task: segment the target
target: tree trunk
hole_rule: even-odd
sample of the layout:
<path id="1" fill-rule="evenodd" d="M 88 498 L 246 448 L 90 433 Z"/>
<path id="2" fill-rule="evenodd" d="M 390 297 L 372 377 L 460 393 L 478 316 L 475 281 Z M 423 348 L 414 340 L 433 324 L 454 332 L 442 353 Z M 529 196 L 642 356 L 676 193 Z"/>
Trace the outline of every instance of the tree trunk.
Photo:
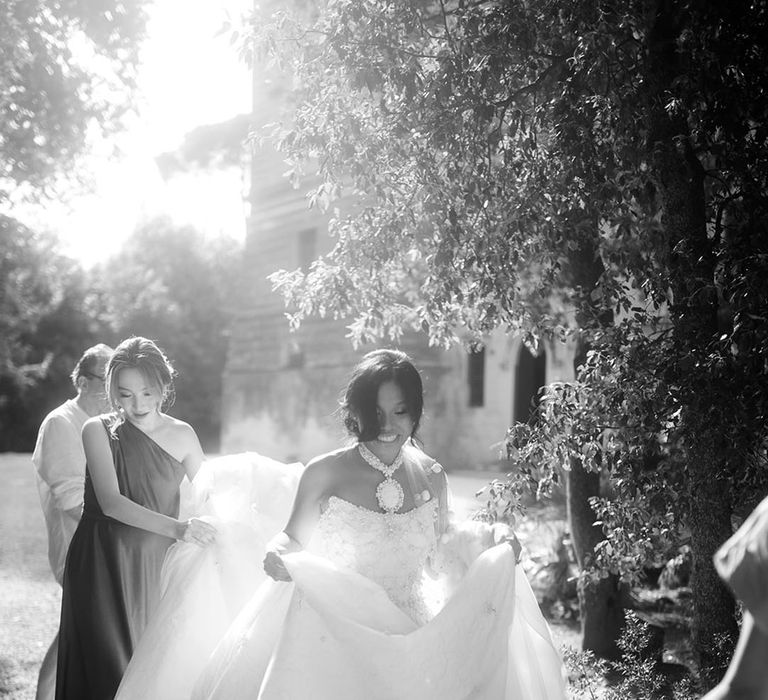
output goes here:
<path id="1" fill-rule="evenodd" d="M 713 475 L 719 466 L 716 462 L 717 453 L 709 440 L 697 430 L 701 437 L 701 441 L 689 447 L 690 493 L 690 526 L 693 563 L 690 583 L 693 602 L 692 640 L 706 688 L 711 688 L 721 679 L 727 664 L 728 639 L 734 639 L 737 633 L 734 599 L 715 571 L 713 564 L 713 557 L 718 548 L 732 534 L 730 500 L 723 497 L 724 487 Z"/>
<path id="2" fill-rule="evenodd" d="M 579 600 L 582 642 L 582 649 L 594 652 L 598 657 L 612 659 L 619 657 L 619 650 L 616 643 L 624 623 L 624 610 L 619 579 L 611 575 L 598 581 L 583 582 L 579 587 Z M 581 571 L 588 565 L 596 544 L 604 539 L 601 528 L 593 524 L 597 518 L 587 499 L 600 495 L 600 474 L 588 471 L 577 461 L 573 460 L 566 479 L 567 491 L 568 519 L 574 550 Z"/>
<path id="3" fill-rule="evenodd" d="M 578 589 L 582 642 L 582 650 L 591 651 L 600 658 L 613 659 L 618 658 L 620 651 L 617 644 L 624 622 L 624 610 L 622 588 L 617 576 L 610 575 L 603 579 L 581 582 Z M 600 472 L 588 471 L 580 461 L 572 460 L 566 478 L 566 494 L 569 526 L 574 552 L 580 571 L 586 569 L 594 555 L 595 547 L 604 537 L 601 527 L 594 524 L 597 518 L 589 503 L 590 498 L 600 496 Z M 589 290 L 595 288 L 604 269 L 596 247 L 584 244 L 574 257 L 572 269 L 575 284 Z M 582 338 L 578 342 L 571 375 L 558 378 L 564 381 L 573 381 L 577 367 L 584 361 L 588 349 Z M 593 318 L 599 316 L 600 312 L 596 310 L 593 314 L 585 316 L 577 310 L 577 322 L 581 328 L 586 328 Z M 609 324 L 613 322 L 612 318 L 605 317 L 602 322 Z M 596 215 L 592 224 L 596 228 L 598 224 Z"/>
<path id="4" fill-rule="evenodd" d="M 666 106 L 674 90 L 674 79 L 685 71 L 676 48 L 676 42 L 685 24 L 686 5 L 676 0 L 658 0 L 649 30 L 646 91 L 648 123 L 648 152 L 662 212 L 662 221 L 668 241 L 671 294 L 670 319 L 673 325 L 676 353 L 669 361 L 677 363 L 679 372 L 699 372 L 702 382 L 708 381 L 706 371 L 696 369 L 698 354 L 718 336 L 715 284 L 716 259 L 707 231 L 704 170 L 693 151 L 685 115 L 667 112 Z M 731 636 L 736 634 L 733 599 L 716 574 L 712 561 L 715 551 L 731 533 L 731 508 L 728 485 L 716 476 L 724 472 L 720 463 L 726 452 L 716 441 L 718 427 L 707 420 L 707 406 L 702 406 L 695 394 L 681 394 L 682 411 L 678 433 L 684 441 L 689 479 L 690 528 L 693 565 L 691 584 L 693 600 L 693 638 L 694 650 L 705 674 L 703 679 L 710 688 L 719 673 L 706 670 L 715 662 L 715 648 L 719 636 Z"/>

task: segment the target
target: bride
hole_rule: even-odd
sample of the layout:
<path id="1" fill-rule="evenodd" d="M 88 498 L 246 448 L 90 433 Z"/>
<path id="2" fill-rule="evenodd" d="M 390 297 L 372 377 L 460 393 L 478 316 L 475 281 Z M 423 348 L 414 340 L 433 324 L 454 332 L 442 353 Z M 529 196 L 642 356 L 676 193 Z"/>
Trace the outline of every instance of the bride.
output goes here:
<path id="1" fill-rule="evenodd" d="M 226 458 L 194 480 L 194 510 L 217 520 L 217 544 L 202 550 L 180 542 L 166 558 L 163 601 L 126 670 L 117 698 L 176 698 L 188 700 L 289 699 L 479 699 L 562 700 L 565 696 L 565 673 L 548 628 L 518 561 L 519 543 L 501 526 L 472 522 L 456 525 L 449 520 L 447 479 L 441 467 L 412 441 L 423 411 L 421 376 L 404 352 L 379 349 L 366 355 L 352 373 L 342 404 L 345 424 L 357 443 L 312 460 L 304 470 L 258 458 Z M 266 543 L 285 504 L 293 496 L 293 505 L 285 528 Z M 263 572 L 254 565 L 263 556 Z"/>

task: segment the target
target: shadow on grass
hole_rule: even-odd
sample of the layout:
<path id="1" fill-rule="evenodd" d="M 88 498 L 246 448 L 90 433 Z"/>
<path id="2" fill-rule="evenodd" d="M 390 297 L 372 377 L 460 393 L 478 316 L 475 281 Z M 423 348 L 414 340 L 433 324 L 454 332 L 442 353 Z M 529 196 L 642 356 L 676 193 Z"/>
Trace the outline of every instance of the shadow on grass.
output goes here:
<path id="1" fill-rule="evenodd" d="M 22 689 L 19 679 L 18 666 L 14 660 L 4 656 L 0 656 L 0 697 L 12 698 L 17 697 L 17 693 Z"/>

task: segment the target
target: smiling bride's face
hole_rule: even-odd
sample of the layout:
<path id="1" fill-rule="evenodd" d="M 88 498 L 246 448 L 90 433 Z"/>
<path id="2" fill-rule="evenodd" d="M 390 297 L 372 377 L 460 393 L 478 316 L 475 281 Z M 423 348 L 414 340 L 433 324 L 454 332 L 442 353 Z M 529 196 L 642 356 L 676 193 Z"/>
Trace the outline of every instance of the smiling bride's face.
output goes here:
<path id="1" fill-rule="evenodd" d="M 379 386 L 377 397 L 377 415 L 379 426 L 379 432 L 375 441 L 383 445 L 400 447 L 414 432 L 414 422 L 409 412 L 402 389 L 395 381 L 386 381 Z"/>

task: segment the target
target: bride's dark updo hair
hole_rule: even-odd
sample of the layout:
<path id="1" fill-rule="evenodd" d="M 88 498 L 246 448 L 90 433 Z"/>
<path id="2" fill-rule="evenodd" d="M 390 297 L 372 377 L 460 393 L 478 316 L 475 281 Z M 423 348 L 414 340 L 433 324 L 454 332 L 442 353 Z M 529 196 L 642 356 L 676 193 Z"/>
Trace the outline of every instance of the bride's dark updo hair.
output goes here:
<path id="1" fill-rule="evenodd" d="M 393 381 L 402 391 L 406 408 L 414 426 L 411 437 L 418 429 L 423 410 L 423 388 L 421 376 L 409 357 L 402 351 L 390 349 L 380 349 L 367 353 L 353 370 L 340 404 L 344 424 L 349 432 L 362 442 L 373 440 L 379 435 L 380 428 L 377 410 L 378 390 L 384 382 Z"/>

